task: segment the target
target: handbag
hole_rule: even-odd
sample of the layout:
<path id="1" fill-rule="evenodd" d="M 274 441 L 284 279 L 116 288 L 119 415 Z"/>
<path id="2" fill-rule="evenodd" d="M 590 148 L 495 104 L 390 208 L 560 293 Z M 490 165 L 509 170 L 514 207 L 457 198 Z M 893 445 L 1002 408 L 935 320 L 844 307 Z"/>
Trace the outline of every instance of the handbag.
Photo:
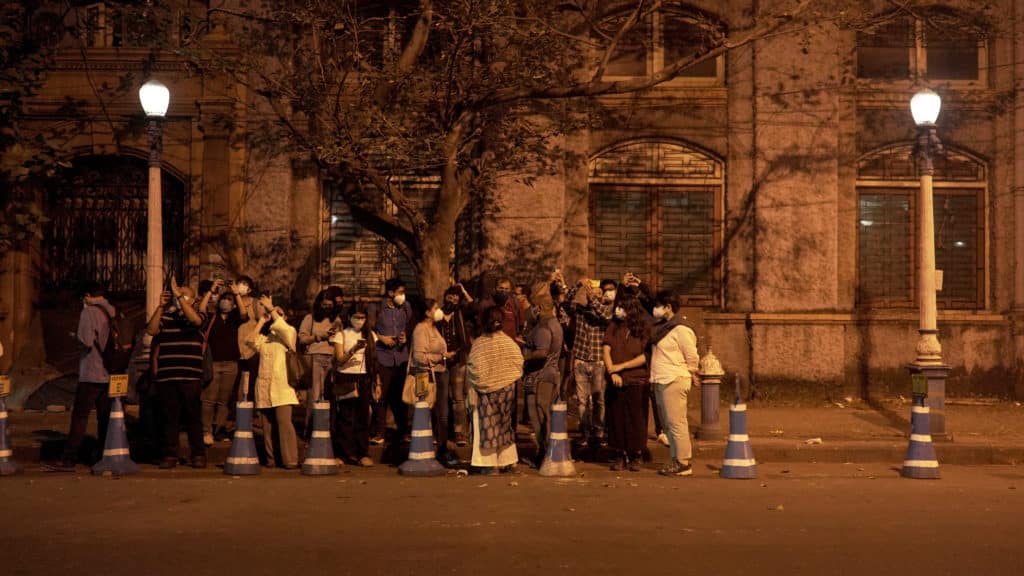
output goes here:
<path id="1" fill-rule="evenodd" d="M 407 371 L 402 394 L 402 399 L 406 404 L 413 405 L 420 401 L 427 401 L 428 407 L 432 408 L 436 400 L 436 386 L 433 368 L 428 372 L 414 374 L 409 371 Z"/>
<path id="2" fill-rule="evenodd" d="M 290 386 L 297 389 L 301 389 L 305 374 L 305 368 L 299 356 L 296 352 L 289 349 L 286 352 L 286 363 L 288 382 Z"/>
<path id="3" fill-rule="evenodd" d="M 359 379 L 361 375 L 339 373 L 332 369 L 325 383 L 325 390 L 328 390 L 331 397 L 338 401 L 353 399 L 359 397 L 358 386 Z"/>

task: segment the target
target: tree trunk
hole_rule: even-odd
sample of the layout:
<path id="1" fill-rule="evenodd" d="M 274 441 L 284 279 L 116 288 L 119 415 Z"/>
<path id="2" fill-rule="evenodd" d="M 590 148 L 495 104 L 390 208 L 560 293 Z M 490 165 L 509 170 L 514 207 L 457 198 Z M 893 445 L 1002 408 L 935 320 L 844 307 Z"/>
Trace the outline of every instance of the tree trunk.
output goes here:
<path id="1" fill-rule="evenodd" d="M 451 256 L 451 250 L 454 240 L 454 225 L 445 230 L 438 226 L 433 226 L 423 238 L 423 246 L 418 260 L 417 273 L 422 295 L 426 298 L 442 299 L 444 290 L 449 286 Z"/>

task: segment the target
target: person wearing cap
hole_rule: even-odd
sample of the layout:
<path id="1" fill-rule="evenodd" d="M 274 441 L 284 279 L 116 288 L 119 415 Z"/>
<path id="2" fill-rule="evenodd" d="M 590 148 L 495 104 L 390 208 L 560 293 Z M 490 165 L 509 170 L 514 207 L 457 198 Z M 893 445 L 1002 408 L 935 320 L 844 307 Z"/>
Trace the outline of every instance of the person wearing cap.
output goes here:
<path id="1" fill-rule="evenodd" d="M 267 455 L 267 464 L 271 466 L 275 463 L 275 454 L 279 456 L 280 464 L 284 469 L 296 469 L 299 464 L 296 432 L 292 420 L 293 406 L 298 405 L 298 397 L 288 382 L 287 353 L 296 351 L 297 332 L 284 318 L 284 300 L 279 296 L 272 297 L 265 294 L 255 303 L 259 321 L 248 344 L 260 358 L 255 383 L 255 406 L 262 418 L 265 450 Z M 274 433 L 276 429 L 279 450 L 275 451 Z"/>

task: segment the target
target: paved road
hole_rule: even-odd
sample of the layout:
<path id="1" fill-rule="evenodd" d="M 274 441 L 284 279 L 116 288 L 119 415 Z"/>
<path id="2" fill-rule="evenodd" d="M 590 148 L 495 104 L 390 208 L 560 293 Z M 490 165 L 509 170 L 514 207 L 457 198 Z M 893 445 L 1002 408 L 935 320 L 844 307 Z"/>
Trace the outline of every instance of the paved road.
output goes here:
<path id="1" fill-rule="evenodd" d="M 211 470 L 162 472 L 148 468 L 139 476 L 121 479 L 31 473 L 0 479 L 0 575 L 13 576 L 44 574 L 222 575 L 293 574 L 415 575 L 678 574 L 925 574 L 1018 575 L 1024 573 L 1021 530 L 1024 507 L 1024 467 L 944 467 L 941 481 L 907 481 L 886 465 L 796 464 L 762 466 L 760 480 L 724 481 L 705 468 L 692 478 L 660 478 L 651 471 L 620 475 L 586 464 L 579 479 L 545 479 L 534 475 L 413 479 L 396 476 L 393 469 L 351 470 L 337 477 L 305 478 L 293 472 L 267 471 L 257 478 L 229 478 Z"/>

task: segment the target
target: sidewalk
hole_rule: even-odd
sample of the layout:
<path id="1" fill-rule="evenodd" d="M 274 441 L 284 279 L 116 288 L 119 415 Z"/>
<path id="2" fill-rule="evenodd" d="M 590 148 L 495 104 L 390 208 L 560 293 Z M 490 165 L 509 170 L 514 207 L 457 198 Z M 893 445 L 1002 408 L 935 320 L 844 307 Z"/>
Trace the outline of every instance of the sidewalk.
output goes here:
<path id="1" fill-rule="evenodd" d="M 761 463 L 812 462 L 901 464 L 908 445 L 910 402 L 893 400 L 873 408 L 859 402 L 851 406 L 792 407 L 748 405 L 748 429 L 755 457 Z M 952 434 L 952 441 L 937 441 L 935 445 L 939 463 L 963 465 L 1024 464 L 1024 406 L 1017 402 L 954 401 L 946 405 L 947 432 Z M 56 458 L 68 428 L 70 413 L 10 412 L 9 429 L 16 460 L 30 467 L 42 458 Z M 722 459 L 728 433 L 729 407 L 723 403 L 720 414 L 722 439 L 713 441 L 696 439 L 694 443 L 694 459 L 713 465 Z M 210 464 L 219 464 L 227 457 L 229 443 L 217 443 L 209 452 Z M 665 462 L 669 449 L 652 440 L 648 445 L 654 462 Z M 528 426 L 519 428 L 520 453 L 533 453 Z M 690 409 L 691 430 L 696 431 L 700 422 L 700 410 Z M 371 456 L 376 462 L 381 458 L 380 447 L 372 447 Z M 95 434 L 95 417 L 90 421 L 90 432 Z M 462 457 L 469 457 L 464 448 L 458 450 Z M 127 411 L 130 418 L 135 413 L 132 406 Z"/>

